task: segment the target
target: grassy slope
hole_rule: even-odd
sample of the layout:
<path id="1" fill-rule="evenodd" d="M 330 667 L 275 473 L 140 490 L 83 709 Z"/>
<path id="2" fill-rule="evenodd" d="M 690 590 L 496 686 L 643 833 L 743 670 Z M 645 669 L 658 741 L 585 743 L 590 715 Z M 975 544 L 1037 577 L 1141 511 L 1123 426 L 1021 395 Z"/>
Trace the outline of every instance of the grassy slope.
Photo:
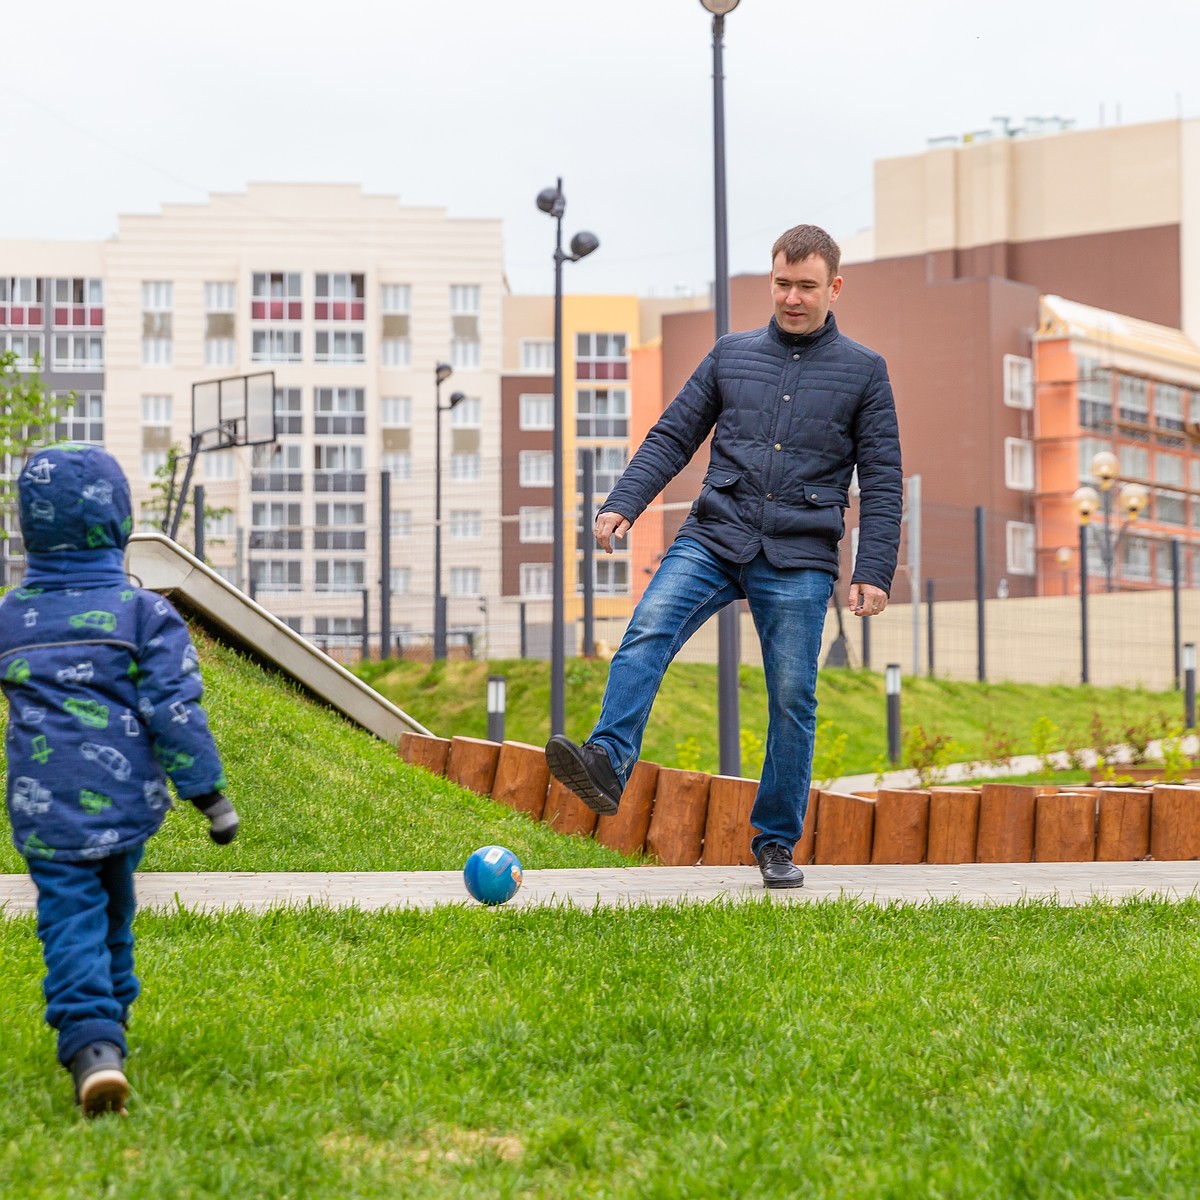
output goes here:
<path id="1" fill-rule="evenodd" d="M 7 978 L 0 1035 L 6 1102 L 0 1110 L 0 1198 L 50 1200 L 81 1196 L 346 1200 L 389 1197 L 659 1198 L 758 1198 L 1101 1196 L 1192 1197 L 1200 1193 L 1200 1069 L 1190 1047 L 1199 1017 L 1197 906 L 1142 903 L 1079 909 L 745 905 L 599 911 L 453 909 L 429 913 L 281 911 L 262 917 L 142 914 L 137 924 L 145 994 L 135 1015 L 132 1116 L 84 1124 L 71 1110 L 68 1078 L 54 1065 L 40 1017 L 39 952 L 31 918 L 0 923 L 0 956 Z"/>
<path id="2" fill-rule="evenodd" d="M 619 865 L 628 861 L 588 839 L 564 838 L 490 800 L 404 764 L 389 746 L 305 697 L 296 689 L 230 649 L 198 636 L 205 681 L 205 701 L 230 782 L 229 792 L 242 816 L 242 833 L 229 848 L 211 844 L 205 822 L 189 804 L 179 805 L 149 844 L 142 870 L 356 871 L 460 868 L 472 849 L 495 841 L 510 846 L 527 867 Z M 0 872 L 23 871 L 5 820 Z"/>
<path id="3" fill-rule="evenodd" d="M 1183 700 L 1175 693 L 1156 694 L 1134 689 L 968 683 L 905 678 L 901 713 L 905 728 L 921 724 L 930 735 L 949 735 L 967 759 L 988 757 L 988 728 L 1012 740 L 1012 753 L 1034 753 L 1030 735 L 1035 721 L 1045 713 L 1062 731 L 1064 741 L 1090 742 L 1092 717 L 1100 711 L 1113 740 L 1125 740 L 1126 727 L 1152 720 L 1157 727 L 1179 722 Z M 426 664 L 406 662 L 363 665 L 359 671 L 371 684 L 439 735 L 486 736 L 486 680 L 489 672 L 508 675 L 506 737 L 539 745 L 547 738 L 549 664 L 531 660 Z M 666 766 L 680 765 L 680 746 L 694 738 L 698 761 L 685 764 L 714 773 L 718 770 L 716 667 L 705 664 L 677 663 L 671 666 L 651 715 L 642 752 L 643 757 Z M 818 721 L 832 721 L 832 732 L 847 734 L 843 774 L 875 770 L 886 752 L 886 712 L 882 677 L 869 672 L 832 670 L 820 672 Z M 566 664 L 567 734 L 583 738 L 598 718 L 608 666 L 603 661 L 575 659 Z M 761 668 L 741 668 L 740 713 L 742 728 L 764 738 L 766 725 L 766 695 Z"/>

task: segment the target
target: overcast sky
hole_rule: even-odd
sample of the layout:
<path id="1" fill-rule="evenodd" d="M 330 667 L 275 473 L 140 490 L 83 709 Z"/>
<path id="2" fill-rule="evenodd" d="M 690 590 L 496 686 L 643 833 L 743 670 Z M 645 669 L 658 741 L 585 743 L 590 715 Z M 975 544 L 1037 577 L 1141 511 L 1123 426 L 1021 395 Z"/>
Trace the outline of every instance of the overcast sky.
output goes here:
<path id="1" fill-rule="evenodd" d="M 0 198 L 0 238 L 104 238 L 115 232 L 118 213 L 154 212 L 165 201 L 200 202 L 209 191 L 241 191 L 249 181 L 352 181 L 410 204 L 444 206 L 453 216 L 502 218 L 509 283 L 518 292 L 552 291 L 553 222 L 535 208 L 535 195 L 561 173 L 569 203 L 563 230 L 591 229 L 602 241 L 592 258 L 567 268 L 568 290 L 666 295 L 705 288 L 712 275 L 712 106 L 710 18 L 697 0 L 345 0 L 317 5 L 305 0 L 60 1 L 6 6 L 3 31 L 7 51 L 0 89 L 7 154 Z M 1062 116 L 1081 128 L 1200 116 L 1200 3 L 1195 0 L 920 0 L 906 5 L 893 0 L 744 0 L 726 20 L 725 56 L 730 258 L 732 272 L 766 270 L 770 242 L 786 226 L 812 220 L 844 239 L 872 223 L 872 164 L 879 158 L 922 151 L 930 137 L 988 127 L 993 117 Z"/>

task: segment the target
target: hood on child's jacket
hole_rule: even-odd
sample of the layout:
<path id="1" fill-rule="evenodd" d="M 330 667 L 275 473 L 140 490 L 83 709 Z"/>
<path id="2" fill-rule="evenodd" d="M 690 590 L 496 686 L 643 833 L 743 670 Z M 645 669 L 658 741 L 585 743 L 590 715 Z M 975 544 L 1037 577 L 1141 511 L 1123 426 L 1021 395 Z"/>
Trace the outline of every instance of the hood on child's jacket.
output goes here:
<path id="1" fill-rule="evenodd" d="M 130 488 L 120 465 L 113 456 L 98 446 L 75 443 L 63 443 L 33 452 L 20 475 L 18 483 L 20 525 L 26 549 L 34 554 L 69 552 L 73 554 L 116 549 L 123 550 L 132 527 Z"/>

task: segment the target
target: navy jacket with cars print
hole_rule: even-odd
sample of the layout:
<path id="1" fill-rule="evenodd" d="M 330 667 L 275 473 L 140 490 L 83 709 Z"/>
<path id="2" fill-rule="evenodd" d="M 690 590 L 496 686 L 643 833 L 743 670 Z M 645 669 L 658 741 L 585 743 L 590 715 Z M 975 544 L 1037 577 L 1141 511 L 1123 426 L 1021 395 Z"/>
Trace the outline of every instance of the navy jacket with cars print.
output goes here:
<path id="1" fill-rule="evenodd" d="M 838 549 L 855 466 L 861 493 L 858 548 L 852 580 L 890 591 L 897 558 L 902 500 L 901 456 L 893 395 L 883 357 L 842 335 L 831 311 L 821 329 L 807 335 L 783 332 L 773 318 L 765 328 L 721 337 L 644 440 L 599 512 L 615 512 L 633 522 L 667 483 L 685 466 L 715 425 L 709 465 L 700 494 L 677 535 L 695 539 L 726 560 L 744 564 L 762 550 L 774 567 L 808 567 L 838 574 Z"/>
<path id="2" fill-rule="evenodd" d="M 159 827 L 171 803 L 168 776 L 182 799 L 201 796 L 224 787 L 222 765 L 201 704 L 202 688 L 196 653 L 182 619 L 166 599 L 132 584 L 124 571 L 124 549 L 131 526 L 130 488 L 116 460 L 96 446 L 65 444 L 33 452 L 19 479 L 19 507 L 28 567 L 21 585 L 7 592 L 0 604 L 0 681 L 9 703 L 7 802 L 16 847 L 24 855 L 75 861 L 114 854 L 146 841 Z"/>

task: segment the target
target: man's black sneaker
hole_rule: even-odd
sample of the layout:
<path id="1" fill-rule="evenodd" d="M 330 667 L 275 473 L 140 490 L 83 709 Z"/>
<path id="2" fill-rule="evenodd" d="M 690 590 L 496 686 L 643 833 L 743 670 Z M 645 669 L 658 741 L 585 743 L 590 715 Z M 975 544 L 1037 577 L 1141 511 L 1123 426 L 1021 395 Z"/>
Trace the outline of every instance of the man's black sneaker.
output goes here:
<path id="1" fill-rule="evenodd" d="M 786 846 L 779 843 L 767 843 L 758 852 L 757 859 L 763 878 L 764 886 L 769 889 L 778 889 L 799 887 L 803 885 L 804 879 L 803 872 L 794 864 L 792 854 Z"/>
<path id="2" fill-rule="evenodd" d="M 86 1116 L 91 1117 L 111 1110 L 123 1115 L 130 1088 L 124 1072 L 124 1058 L 118 1046 L 109 1042 L 99 1041 L 82 1048 L 72 1059 L 70 1068 L 74 1081 L 77 1102 Z"/>
<path id="3" fill-rule="evenodd" d="M 552 774 L 591 809 L 601 815 L 611 815 L 617 812 L 622 789 L 607 754 L 601 747 L 590 744 L 579 746 L 564 736 L 555 734 L 551 737 L 545 748 L 547 763 Z"/>

